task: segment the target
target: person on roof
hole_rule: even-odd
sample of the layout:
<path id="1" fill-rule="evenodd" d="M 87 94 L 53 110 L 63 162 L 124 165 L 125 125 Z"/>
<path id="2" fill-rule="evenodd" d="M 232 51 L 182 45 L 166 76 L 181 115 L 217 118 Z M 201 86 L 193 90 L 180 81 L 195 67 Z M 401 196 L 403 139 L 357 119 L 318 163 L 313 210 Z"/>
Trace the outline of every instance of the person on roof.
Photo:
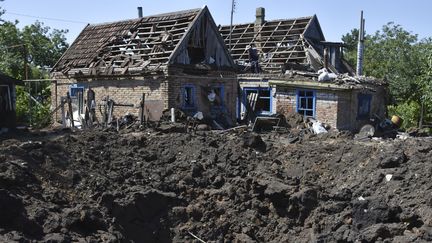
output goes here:
<path id="1" fill-rule="evenodd" d="M 257 49 L 253 46 L 252 45 L 248 45 L 246 48 L 246 49 L 248 52 L 249 61 L 251 66 L 251 69 L 252 73 L 260 73 L 259 58 Z"/>

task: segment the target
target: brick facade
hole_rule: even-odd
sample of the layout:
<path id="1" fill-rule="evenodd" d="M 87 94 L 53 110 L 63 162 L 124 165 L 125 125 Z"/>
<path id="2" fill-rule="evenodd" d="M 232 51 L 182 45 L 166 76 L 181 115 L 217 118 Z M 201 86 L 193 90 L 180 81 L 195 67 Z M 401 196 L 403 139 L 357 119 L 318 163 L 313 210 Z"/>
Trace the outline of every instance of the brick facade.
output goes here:
<path id="1" fill-rule="evenodd" d="M 360 90 L 356 89 L 346 89 L 332 90 L 307 88 L 303 88 L 276 86 L 271 89 L 272 91 L 271 95 L 273 100 L 272 113 L 279 113 L 287 116 L 291 113 L 297 111 L 297 90 L 307 90 L 315 92 L 315 118 L 321 122 L 328 124 L 332 129 L 357 131 L 360 127 L 369 122 L 369 117 L 375 114 L 385 118 L 386 112 L 386 102 L 385 98 L 387 96 L 385 87 L 375 87 L 373 91 L 369 89 Z M 358 94 L 367 94 L 371 96 L 370 110 L 368 118 L 358 118 L 358 111 L 359 107 L 358 100 Z M 248 87 L 253 87 L 260 88 L 270 86 L 265 82 L 253 82 L 250 80 L 243 80 L 239 80 L 241 89 Z"/>
<path id="2" fill-rule="evenodd" d="M 320 121 L 324 123 L 328 124 L 333 128 L 337 128 L 338 106 L 338 95 L 333 92 L 324 91 L 320 90 L 315 90 L 315 118 Z M 286 116 L 293 112 L 296 112 L 297 104 L 297 89 L 293 88 L 282 87 L 278 87 L 275 95 L 276 103 L 276 107 L 275 111 Z"/>
<path id="3" fill-rule="evenodd" d="M 210 77 L 188 76 L 157 76 L 150 78 L 131 78 L 116 80 L 100 80 L 80 81 L 63 77 L 56 75 L 57 81 L 52 83 L 52 108 L 61 103 L 61 97 L 65 97 L 72 84 L 77 84 L 85 88 L 84 94 L 84 98 L 86 98 L 86 91 L 90 88 L 95 92 L 97 109 L 96 112 L 98 119 L 101 119 L 101 113 L 99 110 L 99 106 L 104 98 L 108 96 L 118 104 L 133 104 L 135 107 L 128 107 L 118 106 L 114 107 L 113 116 L 118 117 L 123 116 L 128 113 L 138 116 L 139 112 L 139 106 L 143 92 L 145 95 L 146 113 L 144 114 L 152 120 L 159 120 L 162 111 L 171 107 L 178 108 L 182 108 L 181 95 L 181 89 L 183 85 L 188 84 L 194 85 L 196 89 L 197 104 L 196 111 L 202 111 L 206 117 L 210 111 L 206 95 L 201 87 L 210 87 L 214 85 L 222 86 L 224 91 L 224 98 L 223 103 L 228 116 L 231 120 L 235 120 L 235 101 L 237 94 L 237 88 L 236 79 L 234 75 L 226 77 L 215 76 Z M 56 121 L 61 121 L 61 112 L 57 112 Z"/>
<path id="4" fill-rule="evenodd" d="M 205 76 L 200 77 L 192 76 L 169 76 L 169 90 L 168 103 L 170 107 L 182 108 L 183 104 L 182 98 L 182 88 L 186 85 L 194 87 L 194 97 L 197 105 L 193 111 L 199 111 L 203 112 L 204 116 L 210 116 L 212 105 L 207 98 L 208 90 L 214 87 L 223 87 L 223 101 L 224 111 L 233 122 L 236 116 L 236 99 L 238 90 L 237 85 L 237 78 L 233 75 L 223 77 Z"/>

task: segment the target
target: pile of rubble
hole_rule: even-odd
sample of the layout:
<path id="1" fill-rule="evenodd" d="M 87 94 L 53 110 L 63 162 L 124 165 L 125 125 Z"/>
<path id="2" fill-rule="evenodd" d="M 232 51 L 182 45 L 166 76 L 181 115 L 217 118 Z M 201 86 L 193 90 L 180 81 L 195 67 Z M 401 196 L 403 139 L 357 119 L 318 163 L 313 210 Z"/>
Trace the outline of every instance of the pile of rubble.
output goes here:
<path id="1" fill-rule="evenodd" d="M 432 144 L 429 138 L 417 138 L 358 141 L 339 133 L 307 134 L 296 140 L 292 140 L 293 133 L 271 133 L 260 135 L 242 130 L 221 131 L 199 131 L 187 133 L 161 129 L 111 131 L 93 130 L 78 131 L 56 130 L 45 132 L 17 134 L 1 140 L 0 151 L 0 241 L 85 242 L 142 242 L 143 238 L 148 242 L 353 242 L 393 241 L 397 242 L 432 241 L 432 186 L 431 182 L 432 166 L 429 159 L 432 155 Z"/>

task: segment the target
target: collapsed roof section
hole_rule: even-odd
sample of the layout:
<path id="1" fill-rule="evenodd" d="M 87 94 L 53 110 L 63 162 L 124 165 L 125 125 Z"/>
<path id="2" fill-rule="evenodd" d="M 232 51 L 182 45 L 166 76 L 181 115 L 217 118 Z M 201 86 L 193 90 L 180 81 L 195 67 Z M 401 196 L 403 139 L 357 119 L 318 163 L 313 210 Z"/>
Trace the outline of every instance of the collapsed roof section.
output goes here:
<path id="1" fill-rule="evenodd" d="M 346 73 L 344 74 L 339 74 L 325 81 L 318 81 L 319 77 L 318 73 L 298 71 L 289 71 L 283 74 L 281 73 L 278 74 L 274 73 L 257 73 L 253 74 L 249 73 L 245 74 L 239 74 L 238 77 L 239 81 L 258 80 L 268 81 L 270 85 L 283 86 L 290 86 L 298 88 L 322 89 L 331 90 L 342 90 L 365 89 L 373 90 L 377 87 L 388 87 L 388 81 L 379 79 L 373 77 L 359 76 L 351 76 Z"/>
<path id="2" fill-rule="evenodd" d="M 231 26 L 220 26 L 220 31 L 224 39 L 226 45 L 230 48 L 231 54 L 236 63 L 246 69 L 249 63 L 248 48 L 252 46 L 256 48 L 260 54 L 260 67 L 264 73 L 280 73 L 286 70 L 294 70 L 317 71 L 326 65 L 331 72 L 338 73 L 343 73 L 347 72 L 351 73 L 352 69 L 343 62 L 341 49 L 343 43 L 334 43 L 326 42 L 318 20 L 316 16 L 304 17 L 299 18 L 268 21 L 264 20 L 264 8 L 258 8 L 255 23 L 233 25 L 231 36 L 230 34 Z M 324 56 L 324 49 L 327 49 L 327 63 L 325 63 Z"/>
<path id="3" fill-rule="evenodd" d="M 136 19 L 86 26 L 78 37 L 53 68 L 53 72 L 61 72 L 70 76 L 78 76 L 125 75 L 142 74 L 146 72 L 163 71 L 171 64 L 182 64 L 187 65 L 199 63 L 213 65 L 219 67 L 233 67 L 234 63 L 225 46 L 207 6 L 201 9 L 195 9 L 144 17 Z"/>

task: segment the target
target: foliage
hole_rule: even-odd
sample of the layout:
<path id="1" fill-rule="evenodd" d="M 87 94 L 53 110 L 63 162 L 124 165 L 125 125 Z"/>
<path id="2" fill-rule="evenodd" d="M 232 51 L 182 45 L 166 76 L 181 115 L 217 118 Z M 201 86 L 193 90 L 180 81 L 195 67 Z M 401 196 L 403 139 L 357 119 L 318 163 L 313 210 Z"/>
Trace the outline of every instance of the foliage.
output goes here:
<path id="1" fill-rule="evenodd" d="M 428 40 L 419 41 L 418 36 L 404 29 L 399 25 L 391 22 L 383 26 L 381 30 L 376 32 L 372 35 L 366 35 L 365 40 L 364 64 L 363 71 L 365 75 L 372 76 L 383 79 L 389 80 L 390 96 L 391 103 L 389 108 L 391 112 L 399 112 L 404 118 L 406 124 L 410 125 L 419 123 L 423 118 L 432 119 L 421 115 L 426 113 L 432 106 L 432 85 L 431 76 L 432 63 L 428 62 L 432 57 L 432 41 Z M 345 56 L 352 65 L 356 64 L 356 55 L 357 49 L 355 46 L 358 39 L 358 30 L 354 29 L 342 37 L 345 44 Z M 412 113 L 417 111 L 417 115 Z"/>
<path id="2" fill-rule="evenodd" d="M 346 34 L 342 36 L 342 41 L 343 41 L 345 45 L 344 50 L 344 57 L 351 66 L 354 67 L 356 66 L 357 50 L 358 43 L 359 29 L 354 28 L 356 29 L 351 30 L 351 32 Z"/>
<path id="3" fill-rule="evenodd" d="M 42 23 L 37 21 L 33 24 L 26 26 L 21 29 L 17 26 L 18 22 L 3 21 L 0 25 L 0 71 L 6 74 L 19 79 L 49 79 L 49 67 L 52 67 L 68 47 L 65 36 L 68 30 L 63 30 L 51 29 Z M 49 120 L 47 120 L 50 108 L 50 82 L 26 82 L 26 87 L 17 87 L 17 117 L 19 122 L 26 122 L 34 126 L 39 127 L 46 125 Z M 0 18 L 3 10 L 0 7 Z M 29 100 L 29 94 L 33 97 Z"/>
<path id="4" fill-rule="evenodd" d="M 409 102 L 404 102 L 397 105 L 392 105 L 388 106 L 389 117 L 390 116 L 396 115 L 403 119 L 402 128 L 405 129 L 411 128 L 417 126 L 417 122 L 419 119 L 420 110 L 420 106 L 417 102 L 411 101 Z"/>

